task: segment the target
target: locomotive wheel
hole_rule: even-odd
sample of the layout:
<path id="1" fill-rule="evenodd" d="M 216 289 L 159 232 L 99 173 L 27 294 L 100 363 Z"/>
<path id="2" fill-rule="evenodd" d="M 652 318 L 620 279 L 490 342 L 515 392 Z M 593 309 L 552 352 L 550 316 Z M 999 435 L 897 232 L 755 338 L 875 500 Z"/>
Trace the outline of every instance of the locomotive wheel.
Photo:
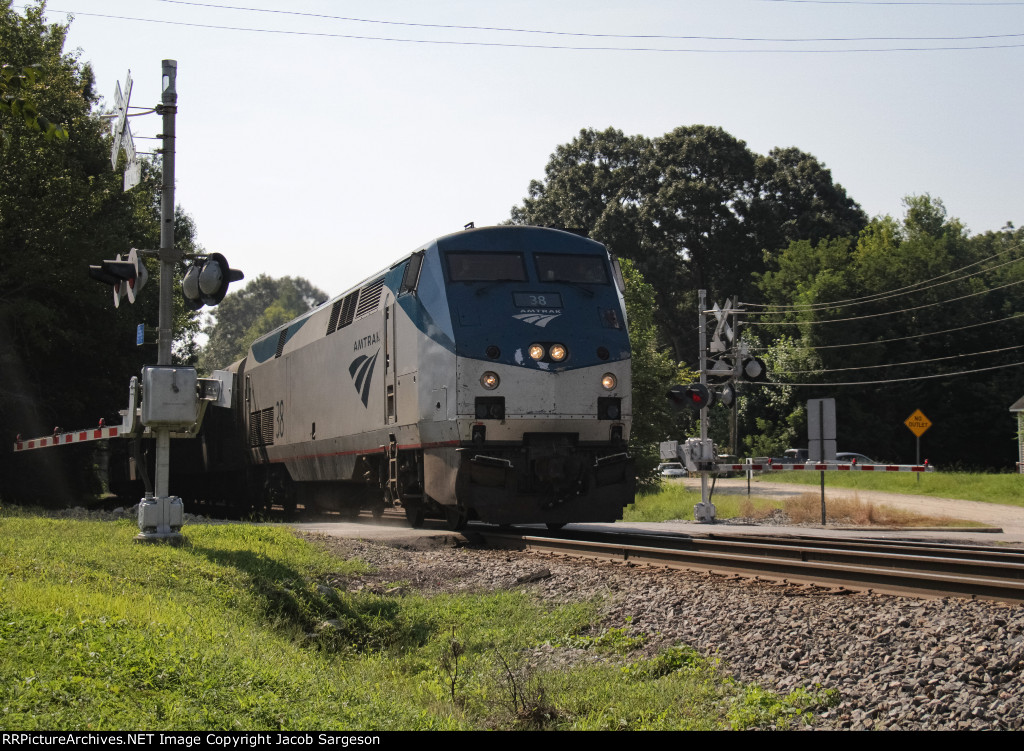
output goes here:
<path id="1" fill-rule="evenodd" d="M 444 508 L 446 521 L 446 526 L 453 531 L 460 531 L 466 527 L 468 520 L 468 515 L 466 511 L 456 506 L 447 506 Z"/>
<path id="2" fill-rule="evenodd" d="M 419 504 L 410 504 L 405 506 L 405 512 L 407 520 L 412 528 L 421 528 L 424 523 L 424 508 Z"/>

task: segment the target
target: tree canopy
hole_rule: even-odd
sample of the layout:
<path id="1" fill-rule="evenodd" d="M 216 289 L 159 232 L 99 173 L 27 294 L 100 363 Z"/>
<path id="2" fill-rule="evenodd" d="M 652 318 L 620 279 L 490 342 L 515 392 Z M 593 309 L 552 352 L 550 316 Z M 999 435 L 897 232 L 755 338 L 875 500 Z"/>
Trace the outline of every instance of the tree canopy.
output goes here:
<path id="1" fill-rule="evenodd" d="M 809 397 L 836 396 L 843 444 L 840 449 L 859 451 L 883 461 L 915 461 L 915 441 L 902 422 L 919 408 L 934 424 L 922 439 L 922 457 L 941 465 L 1012 466 L 1015 444 L 1006 409 L 1022 392 L 1021 369 L 1012 365 L 1021 362 L 1020 316 L 1024 314 L 1024 233 L 1009 227 L 1000 232 L 970 237 L 959 220 L 949 217 L 941 201 L 926 195 L 906 198 L 904 218 L 876 217 L 856 236 L 792 243 L 760 278 L 759 286 L 770 307 L 750 317 L 762 341 L 774 344 L 769 352 L 776 380 L 799 384 L 822 384 L 791 389 L 791 397 L 761 411 L 764 427 L 803 445 L 806 429 L 802 416 L 794 414 Z"/>

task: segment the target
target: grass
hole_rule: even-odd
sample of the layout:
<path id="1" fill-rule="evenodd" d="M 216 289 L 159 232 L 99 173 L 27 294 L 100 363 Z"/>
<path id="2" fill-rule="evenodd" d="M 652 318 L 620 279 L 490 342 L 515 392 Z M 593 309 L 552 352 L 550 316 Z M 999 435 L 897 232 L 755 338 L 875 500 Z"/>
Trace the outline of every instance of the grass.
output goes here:
<path id="1" fill-rule="evenodd" d="M 802 690 L 782 695 L 733 681 L 720 665 L 681 645 L 650 655 L 649 636 L 628 627 L 601 627 L 599 603 L 549 605 L 517 592 L 432 597 L 379 595 L 364 589 L 348 592 L 348 582 L 368 570 L 362 563 L 337 559 L 281 528 L 238 525 L 187 526 L 185 546 L 133 545 L 136 528 L 129 522 L 54 520 L 0 509 L 0 730 L 163 730 L 704 729 L 788 727 L 836 700 L 833 695 Z M 593 656 L 545 668 L 538 654 Z"/>
<path id="2" fill-rule="evenodd" d="M 826 504 L 827 523 L 862 526 L 911 527 L 964 527 L 981 526 L 975 523 L 944 517 L 926 516 L 885 505 L 878 505 L 862 501 L 854 494 L 849 497 L 830 497 Z M 755 496 L 716 493 L 711 497 L 716 509 L 716 518 L 723 520 L 736 518 L 767 519 L 782 511 L 791 523 L 821 523 L 820 492 L 810 492 L 784 500 Z M 656 522 L 676 519 L 694 520 L 693 508 L 700 500 L 699 491 L 689 489 L 681 483 L 663 483 L 660 491 L 647 495 L 638 495 L 634 504 L 627 507 L 623 516 L 624 521 L 643 522 Z"/>
<path id="3" fill-rule="evenodd" d="M 889 492 L 976 501 L 1024 507 L 1024 474 L 989 474 L 958 472 L 898 473 L 878 473 L 857 471 L 845 472 L 830 471 L 826 476 L 826 485 L 830 487 L 841 487 L 857 490 Z M 758 480 L 787 483 L 816 485 L 820 484 L 820 475 L 815 472 L 779 472 L 754 478 L 755 485 Z"/>

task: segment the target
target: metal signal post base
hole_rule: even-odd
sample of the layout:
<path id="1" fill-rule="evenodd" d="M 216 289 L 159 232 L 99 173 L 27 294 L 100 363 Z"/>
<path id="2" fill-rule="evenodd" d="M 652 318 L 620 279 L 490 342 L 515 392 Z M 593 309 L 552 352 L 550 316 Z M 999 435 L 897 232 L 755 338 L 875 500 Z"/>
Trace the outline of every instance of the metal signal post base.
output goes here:
<path id="1" fill-rule="evenodd" d="M 146 495 L 139 504 L 138 515 L 138 525 L 141 532 L 134 538 L 136 542 L 168 542 L 172 544 L 181 544 L 185 539 L 180 530 L 183 524 L 184 513 L 182 500 L 178 497 L 155 497 L 151 495 Z"/>

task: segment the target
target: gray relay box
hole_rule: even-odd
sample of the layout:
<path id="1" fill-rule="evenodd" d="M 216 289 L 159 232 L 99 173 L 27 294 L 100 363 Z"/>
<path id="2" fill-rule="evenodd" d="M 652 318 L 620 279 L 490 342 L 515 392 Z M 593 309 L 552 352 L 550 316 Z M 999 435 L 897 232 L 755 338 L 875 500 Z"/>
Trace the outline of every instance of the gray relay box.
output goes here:
<path id="1" fill-rule="evenodd" d="M 197 419 L 199 403 L 197 385 L 198 378 L 195 368 L 179 366 L 154 366 L 143 368 L 142 423 L 149 427 L 184 428 L 191 426 Z"/>

